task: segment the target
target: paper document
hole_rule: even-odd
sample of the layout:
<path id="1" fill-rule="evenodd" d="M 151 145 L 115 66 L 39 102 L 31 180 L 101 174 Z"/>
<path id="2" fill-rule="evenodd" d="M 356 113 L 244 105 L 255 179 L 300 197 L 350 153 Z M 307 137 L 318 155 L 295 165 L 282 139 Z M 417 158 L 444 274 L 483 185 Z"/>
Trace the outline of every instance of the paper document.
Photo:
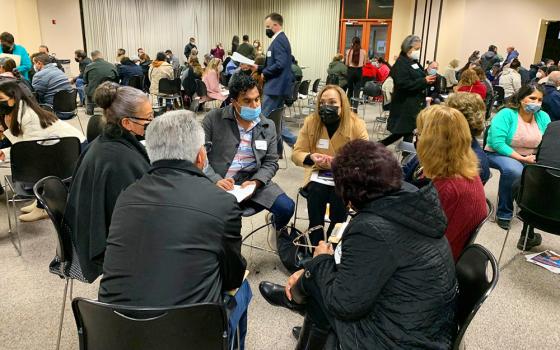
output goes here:
<path id="1" fill-rule="evenodd" d="M 539 253 L 534 254 L 530 254 L 525 256 L 527 261 L 542 267 L 556 274 L 560 274 L 560 255 L 550 250 L 546 250 L 546 251 Z"/>
<path id="2" fill-rule="evenodd" d="M 334 187 L 335 185 L 332 173 L 330 170 L 320 170 L 318 171 L 313 171 L 310 178 L 310 181 L 315 182 Z"/>
<path id="3" fill-rule="evenodd" d="M 233 190 L 227 191 L 227 193 L 234 195 L 239 203 L 246 199 L 252 195 L 256 187 L 255 185 L 250 185 L 243 188 L 239 185 L 235 185 Z"/>
<path id="4" fill-rule="evenodd" d="M 235 51 L 231 57 L 231 58 L 233 61 L 244 64 L 253 65 L 255 64 L 254 61 L 242 55 Z"/>

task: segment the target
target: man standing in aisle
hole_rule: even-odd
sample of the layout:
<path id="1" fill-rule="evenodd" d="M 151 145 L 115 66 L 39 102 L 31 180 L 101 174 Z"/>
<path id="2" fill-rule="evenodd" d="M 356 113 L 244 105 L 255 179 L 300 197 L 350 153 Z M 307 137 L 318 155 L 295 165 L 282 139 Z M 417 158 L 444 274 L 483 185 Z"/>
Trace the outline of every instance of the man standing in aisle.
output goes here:
<path id="1" fill-rule="evenodd" d="M 263 92 L 263 97 L 262 114 L 268 118 L 273 110 L 280 108 L 284 105 L 285 99 L 291 95 L 294 78 L 291 68 L 292 61 L 291 59 L 292 55 L 290 43 L 288 39 L 282 30 L 283 22 L 283 17 L 277 13 L 272 13 L 265 17 L 266 36 L 272 39 L 271 43 L 266 54 L 266 59 L 264 67 L 259 67 L 259 71 L 263 74 L 265 82 Z M 282 138 L 291 145 L 295 144 L 296 137 L 291 133 L 287 127 L 282 125 Z M 279 139 L 279 154 L 282 154 L 282 141 Z"/>
<path id="2" fill-rule="evenodd" d="M 196 44 L 196 40 L 194 37 L 190 37 L 189 39 L 189 43 L 185 46 L 184 50 L 184 54 L 187 60 L 189 59 L 192 49 L 196 49 L 197 48 Z"/>

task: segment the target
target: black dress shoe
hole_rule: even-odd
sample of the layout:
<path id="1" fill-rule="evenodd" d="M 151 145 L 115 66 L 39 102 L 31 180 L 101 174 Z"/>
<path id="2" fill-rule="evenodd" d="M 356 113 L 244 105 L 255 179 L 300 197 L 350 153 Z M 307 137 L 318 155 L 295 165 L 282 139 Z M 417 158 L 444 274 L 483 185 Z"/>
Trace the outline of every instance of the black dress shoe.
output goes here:
<path id="1" fill-rule="evenodd" d="M 300 336 L 302 328 L 301 326 L 296 326 L 292 328 L 292 334 L 295 339 L 298 340 Z"/>
<path id="2" fill-rule="evenodd" d="M 285 290 L 284 286 L 265 281 L 264 281 L 259 284 L 259 290 L 261 294 L 268 303 L 274 306 L 284 307 L 288 309 L 303 315 L 305 314 L 305 305 L 300 305 L 292 302 L 287 298 L 285 294 Z"/>

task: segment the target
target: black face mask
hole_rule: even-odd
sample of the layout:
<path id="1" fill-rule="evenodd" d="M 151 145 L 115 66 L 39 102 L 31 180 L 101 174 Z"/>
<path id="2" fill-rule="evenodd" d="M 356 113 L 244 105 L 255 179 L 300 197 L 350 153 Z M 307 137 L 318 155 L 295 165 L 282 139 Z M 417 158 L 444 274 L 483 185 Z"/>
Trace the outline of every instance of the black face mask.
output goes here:
<path id="1" fill-rule="evenodd" d="M 12 53 L 13 47 L 5 45 L 2 45 L 2 49 L 3 53 Z"/>
<path id="2" fill-rule="evenodd" d="M 266 29 L 266 35 L 268 38 L 272 38 L 274 35 L 274 31 L 273 33 L 272 29 Z"/>
<path id="3" fill-rule="evenodd" d="M 80 59 L 76 58 L 75 57 L 75 61 L 79 63 L 80 61 Z"/>
<path id="4" fill-rule="evenodd" d="M 322 122 L 326 125 L 330 125 L 335 123 L 339 121 L 340 120 L 340 116 L 338 114 L 339 107 L 338 106 L 328 105 L 321 105 L 319 111 L 319 115 L 321 119 Z"/>
<path id="5" fill-rule="evenodd" d="M 13 110 L 15 106 L 15 103 L 14 106 L 10 106 L 8 105 L 8 101 L 0 101 L 0 116 L 9 115 Z"/>

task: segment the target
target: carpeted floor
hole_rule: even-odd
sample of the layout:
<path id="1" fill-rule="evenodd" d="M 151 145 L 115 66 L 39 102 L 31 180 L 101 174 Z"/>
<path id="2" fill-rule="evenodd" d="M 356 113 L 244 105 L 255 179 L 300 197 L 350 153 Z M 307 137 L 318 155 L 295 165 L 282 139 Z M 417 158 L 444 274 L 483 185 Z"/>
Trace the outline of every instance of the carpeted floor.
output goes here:
<path id="1" fill-rule="evenodd" d="M 64 281 L 48 272 L 48 265 L 55 251 L 55 233 L 50 220 L 19 225 L 24 255 L 18 257 L 7 235 L 8 224 L 4 196 L 0 195 L 0 349 L 55 349 L 58 321 L 62 300 Z M 520 349 L 541 348 L 558 349 L 560 342 L 560 277 L 539 267 L 526 263 L 515 247 L 522 226 L 515 220 L 505 251 L 505 260 L 514 259 L 500 274 L 498 286 L 477 314 L 467 333 L 466 344 L 469 349 Z M 286 310 L 272 307 L 265 302 L 258 292 L 258 282 L 267 280 L 283 284 L 288 277 L 277 257 L 270 254 L 244 248 L 243 252 L 249 263 L 250 274 L 248 278 L 254 294 L 250 309 L 246 349 L 294 349 L 295 343 L 291 335 L 291 327 L 301 323 L 301 317 Z M 303 171 L 289 162 L 288 168 L 278 171 L 275 181 L 294 199 L 303 179 Z M 506 233 L 493 222 L 487 222 L 476 240 L 492 251 L 497 258 Z M 67 302 L 61 349 L 78 349 L 77 333 L 70 306 Z M 89 285 L 75 282 L 73 297 L 96 298 L 98 283 Z M 560 238 L 545 233 L 540 250 L 549 249 L 560 251 Z M 499 173 L 493 171 L 493 177 L 486 186 L 487 196 L 495 205 Z M 264 214 L 259 214 L 252 218 L 244 220 L 244 235 L 264 222 Z M 377 107 L 367 108 L 366 119 L 370 133 Z M 261 231 L 254 236 L 254 243 L 266 244 L 266 231 Z M 305 216 L 305 200 L 300 205 L 300 216 Z M 80 111 L 81 120 L 86 123 L 87 117 Z M 0 168 L 2 179 L 7 169 Z M 281 168 L 285 166 L 284 161 L 280 161 Z M 297 122 L 290 125 L 297 129 Z M 300 221 L 302 226 L 306 225 L 305 221 Z"/>

